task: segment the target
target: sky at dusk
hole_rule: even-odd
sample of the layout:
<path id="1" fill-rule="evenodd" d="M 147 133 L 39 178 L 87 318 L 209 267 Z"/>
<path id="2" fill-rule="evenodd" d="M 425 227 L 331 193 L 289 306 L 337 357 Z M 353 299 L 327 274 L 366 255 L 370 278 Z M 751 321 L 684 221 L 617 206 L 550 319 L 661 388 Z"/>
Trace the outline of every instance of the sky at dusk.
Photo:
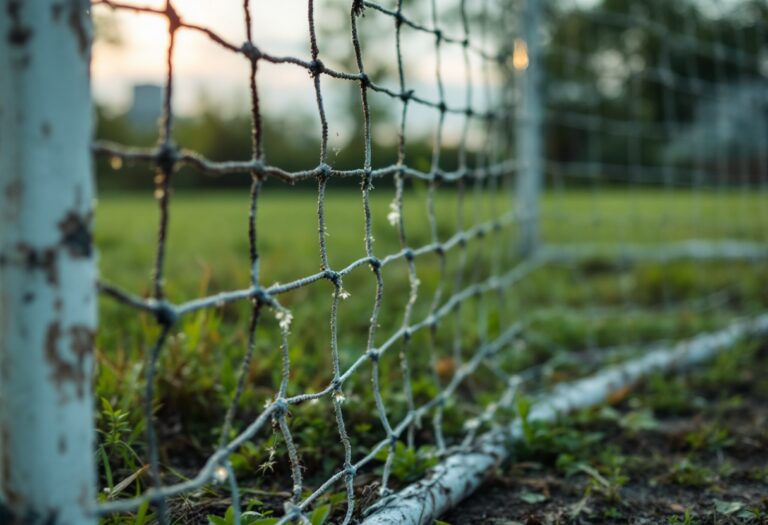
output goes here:
<path id="1" fill-rule="evenodd" d="M 94 95 L 98 102 L 118 110 L 126 110 L 131 104 L 132 86 L 139 83 L 163 84 L 165 73 L 165 55 L 168 42 L 167 21 L 162 16 L 115 11 L 103 5 L 95 5 L 94 16 L 98 25 L 112 29 L 108 32 L 119 36 L 120 45 L 113 45 L 100 38 L 94 44 L 92 66 Z M 249 66 L 246 59 L 219 46 L 200 33 L 182 29 L 177 33 L 175 55 L 174 110 L 183 115 L 195 113 L 202 95 L 227 112 L 244 111 L 248 104 L 248 82 Z M 253 44 L 270 54 L 295 56 L 306 60 L 310 59 L 306 0 L 252 0 Z M 266 111 L 276 114 L 298 108 L 307 112 L 316 112 L 311 78 L 304 69 L 291 65 L 274 65 L 261 61 L 258 82 Z M 178 0 L 173 4 L 183 20 L 209 28 L 236 46 L 246 40 L 245 25 L 241 0 Z M 334 59 L 350 49 L 347 0 L 317 0 L 315 9 L 322 60 L 328 65 L 344 70 Z M 409 86 L 425 97 L 436 100 L 434 39 L 429 35 L 403 29 L 403 52 Z M 364 41 L 364 54 L 387 66 L 392 73 L 382 83 L 397 89 L 394 19 L 369 8 L 359 22 L 360 31 L 376 33 L 376 37 Z M 444 45 L 442 55 L 442 73 L 449 105 L 463 106 L 466 96 L 466 74 L 460 45 Z M 482 108 L 483 97 L 481 61 L 473 57 L 470 70 L 473 81 L 473 103 Z M 336 81 L 323 77 L 323 88 L 331 105 L 350 94 Z M 438 21 L 446 33 L 461 37 L 461 27 L 454 16 Z M 430 13 L 425 2 L 423 10 L 409 12 L 409 16 L 431 27 Z M 163 8 L 164 0 L 141 0 L 130 4 Z M 423 118 L 432 122 L 435 112 L 415 107 L 414 112 L 423 112 Z M 448 9 L 458 2 L 437 2 Z M 381 3 L 389 8 L 390 1 Z"/>

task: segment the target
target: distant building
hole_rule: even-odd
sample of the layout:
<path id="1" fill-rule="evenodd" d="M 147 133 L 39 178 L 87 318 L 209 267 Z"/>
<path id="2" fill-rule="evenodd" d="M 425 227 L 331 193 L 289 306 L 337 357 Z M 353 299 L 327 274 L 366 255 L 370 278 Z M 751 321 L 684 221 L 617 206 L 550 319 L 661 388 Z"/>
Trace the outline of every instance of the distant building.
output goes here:
<path id="1" fill-rule="evenodd" d="M 145 130 L 156 126 L 161 113 L 163 98 L 163 90 L 162 86 L 151 84 L 139 84 L 133 86 L 133 101 L 127 115 L 129 122 L 136 128 L 140 130 Z"/>

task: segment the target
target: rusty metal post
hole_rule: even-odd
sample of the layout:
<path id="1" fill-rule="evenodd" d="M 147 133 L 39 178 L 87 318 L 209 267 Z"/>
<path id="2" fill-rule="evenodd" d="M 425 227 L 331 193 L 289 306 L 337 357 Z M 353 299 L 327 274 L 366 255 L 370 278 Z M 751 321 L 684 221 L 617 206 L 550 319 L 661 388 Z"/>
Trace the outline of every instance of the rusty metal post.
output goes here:
<path id="1" fill-rule="evenodd" d="M 92 130 L 89 72 L 91 31 L 88 0 L 2 0 L 0 19 L 0 523 L 32 525 L 41 524 L 87 525 L 97 523 L 91 512 L 95 499 L 95 481 L 92 385 L 93 339 L 96 322 L 96 269 L 91 237 L 92 204 L 94 195 L 90 149 Z"/>

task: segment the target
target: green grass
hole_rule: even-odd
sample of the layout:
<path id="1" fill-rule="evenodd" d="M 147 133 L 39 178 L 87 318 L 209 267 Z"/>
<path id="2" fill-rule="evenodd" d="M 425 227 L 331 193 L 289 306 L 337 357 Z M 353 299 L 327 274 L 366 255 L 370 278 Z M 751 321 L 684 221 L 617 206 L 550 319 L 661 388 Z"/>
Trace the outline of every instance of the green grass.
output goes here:
<path id="1" fill-rule="evenodd" d="M 573 267 L 550 267 L 533 273 L 508 292 L 503 303 L 494 294 L 471 299 L 456 316 L 444 320 L 434 334 L 440 385 L 434 383 L 429 362 L 430 339 L 424 331 L 415 333 L 409 347 L 416 403 L 428 401 L 454 372 L 453 340 L 458 336 L 466 360 L 479 343 L 523 316 L 532 321 L 522 340 L 499 356 L 497 364 L 509 372 L 552 359 L 547 379 L 559 381 L 592 371 L 598 360 L 581 358 L 597 348 L 631 345 L 622 357 L 639 343 L 687 337 L 768 306 L 768 269 L 756 263 L 678 263 L 625 267 L 594 261 Z M 215 448 L 223 417 L 235 389 L 238 368 L 246 347 L 249 304 L 231 304 L 182 317 L 160 357 L 155 411 L 161 442 L 161 460 L 166 484 L 193 475 Z M 544 200 L 542 229 L 545 242 L 654 243 L 695 238 L 768 240 L 768 224 L 760 195 L 740 192 L 687 194 L 611 190 L 598 194 L 585 191 L 550 195 Z M 99 473 L 107 498 L 134 495 L 148 486 L 141 407 L 146 355 L 159 331 L 153 319 L 104 298 L 101 305 L 96 388 L 100 434 Z M 248 191 L 220 193 L 178 193 L 172 198 L 165 283 L 169 299 L 176 303 L 249 285 L 247 226 Z M 262 285 L 289 281 L 320 271 L 315 195 L 310 187 L 286 193 L 267 184 L 260 203 L 258 219 Z M 146 195 L 104 195 L 97 206 L 96 235 L 102 278 L 143 296 L 149 294 L 158 216 L 156 204 Z M 322 281 L 278 297 L 294 316 L 289 344 L 292 367 L 289 395 L 320 390 L 331 381 L 330 330 L 331 283 Z M 341 465 L 343 457 L 329 399 L 294 407 L 289 421 L 305 468 L 306 489 L 314 488 Z M 279 332 L 274 314 L 266 312 L 258 329 L 256 349 L 234 431 L 242 429 L 274 395 L 280 371 Z M 362 201 L 358 193 L 330 186 L 326 206 L 330 266 L 337 270 L 365 255 Z M 267 427 L 232 458 L 241 485 L 279 492 L 290 487 L 285 449 L 279 433 Z M 339 343 L 342 371 L 364 351 L 376 282 L 368 267 L 360 267 L 343 279 L 350 296 L 339 310 Z M 456 282 L 461 249 L 448 253 L 443 301 L 458 288 L 514 265 L 515 227 L 470 242 L 461 284 Z M 365 366 L 345 387 L 344 413 L 357 459 L 384 436 L 370 392 L 370 366 Z M 504 385 L 485 367 L 446 406 L 445 427 L 449 439 L 461 433 L 464 421 L 477 415 L 478 406 L 492 402 Z M 376 344 L 380 344 L 401 325 L 409 288 L 406 262 L 401 260 L 384 268 L 384 294 Z M 431 464 L 432 427 L 426 420 L 416 433 L 417 450 L 398 447 L 394 484 L 411 480 Z M 386 221 L 393 192 L 383 181 L 371 197 L 376 256 L 381 257 L 399 250 L 396 229 Z M 406 409 L 397 345 L 381 359 L 382 384 L 390 421 L 397 423 Z M 430 242 L 424 185 L 409 188 L 404 212 L 409 245 L 416 248 Z M 416 259 L 420 287 L 412 323 L 426 317 L 439 282 L 439 258 L 433 254 Z M 470 189 L 465 202 L 465 225 L 489 220 L 495 212 L 509 210 L 512 202 L 504 192 L 479 192 L 475 198 Z M 437 193 L 438 238 L 444 241 L 456 231 L 457 193 L 440 189 Z M 213 509 L 223 517 L 226 485 L 173 503 Z M 692 302 L 703 297 L 717 299 L 716 305 Z"/>

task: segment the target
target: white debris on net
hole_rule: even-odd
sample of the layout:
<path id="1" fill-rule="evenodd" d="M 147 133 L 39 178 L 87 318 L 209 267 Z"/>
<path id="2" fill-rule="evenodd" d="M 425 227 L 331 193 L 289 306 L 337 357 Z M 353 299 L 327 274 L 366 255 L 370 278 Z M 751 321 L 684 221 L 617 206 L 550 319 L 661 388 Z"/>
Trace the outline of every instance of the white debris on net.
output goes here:
<path id="1" fill-rule="evenodd" d="M 393 200 L 389 205 L 390 211 L 387 217 L 389 223 L 393 226 L 398 226 L 400 219 L 400 215 L 399 206 L 397 200 Z"/>
<path id="2" fill-rule="evenodd" d="M 667 370 L 681 370 L 711 358 L 747 337 L 768 334 L 768 313 L 748 321 L 737 322 L 720 331 L 706 334 L 662 348 L 650 351 L 638 358 L 604 370 L 590 377 L 558 386 L 549 394 L 537 400 L 529 415 L 530 421 L 552 421 L 560 414 L 602 403 L 612 392 L 635 383 L 652 372 Z M 419 525 L 429 523 L 476 490 L 492 467 L 505 459 L 510 452 L 506 447 L 510 439 L 518 439 L 523 435 L 519 420 L 510 425 L 484 434 L 470 450 L 451 455 L 435 467 L 424 479 L 382 500 L 369 509 L 361 525 Z"/>
<path id="3" fill-rule="evenodd" d="M 289 331 L 293 318 L 292 313 L 288 310 L 284 309 L 276 310 L 275 316 L 279 323 L 280 328 L 285 332 Z"/>
<path id="4" fill-rule="evenodd" d="M 227 480 L 228 474 L 227 469 L 223 466 L 219 466 L 214 470 L 213 475 L 214 481 L 218 483 L 223 483 Z"/>

